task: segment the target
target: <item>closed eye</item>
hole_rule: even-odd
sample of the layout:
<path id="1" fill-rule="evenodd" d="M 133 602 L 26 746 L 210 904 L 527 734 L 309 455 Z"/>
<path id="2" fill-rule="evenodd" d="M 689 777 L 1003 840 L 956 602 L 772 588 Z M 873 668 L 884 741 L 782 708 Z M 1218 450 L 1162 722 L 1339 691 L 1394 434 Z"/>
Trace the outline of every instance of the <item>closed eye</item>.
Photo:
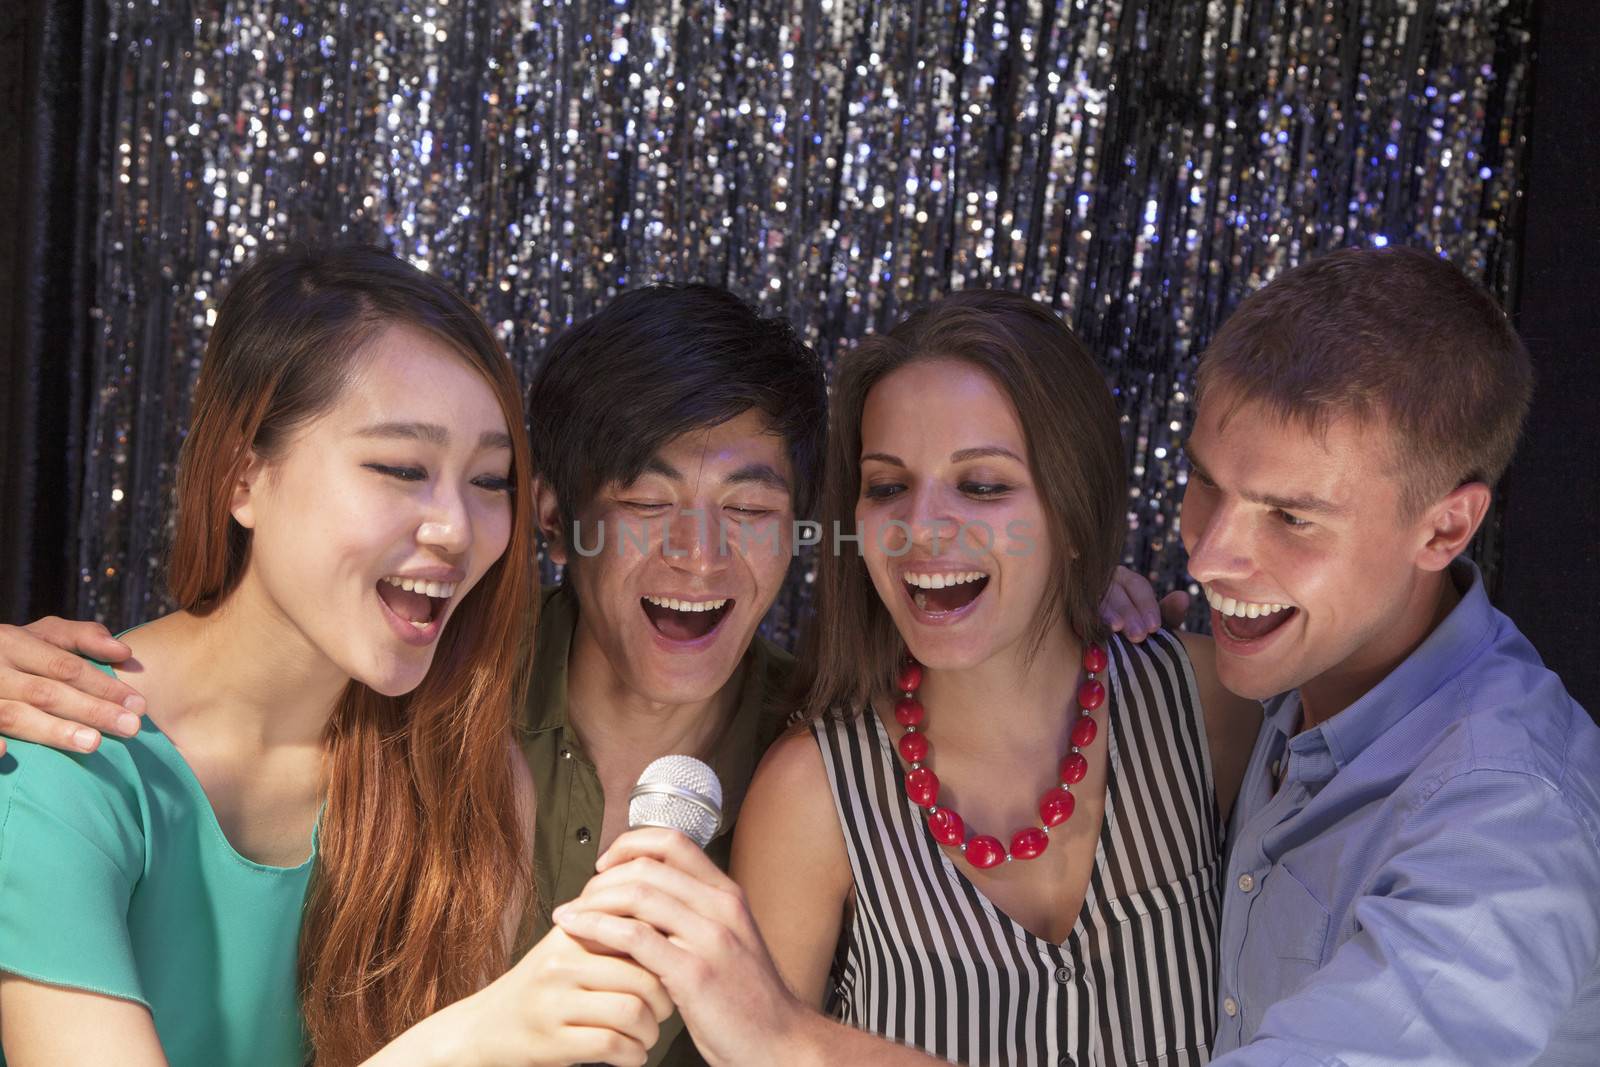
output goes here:
<path id="1" fill-rule="evenodd" d="M 1010 490 L 1010 486 L 1002 484 L 976 483 L 967 482 L 960 485 L 961 491 L 971 496 L 982 498 L 993 497 L 1002 495 Z"/>
<path id="2" fill-rule="evenodd" d="M 1298 529 L 1309 527 L 1312 523 L 1282 509 L 1274 509 L 1274 512 L 1287 527 Z"/>
<path id="3" fill-rule="evenodd" d="M 399 467 L 373 463 L 363 464 L 368 469 L 378 473 L 402 481 L 411 482 L 427 480 L 427 472 L 421 468 L 411 467 Z"/>

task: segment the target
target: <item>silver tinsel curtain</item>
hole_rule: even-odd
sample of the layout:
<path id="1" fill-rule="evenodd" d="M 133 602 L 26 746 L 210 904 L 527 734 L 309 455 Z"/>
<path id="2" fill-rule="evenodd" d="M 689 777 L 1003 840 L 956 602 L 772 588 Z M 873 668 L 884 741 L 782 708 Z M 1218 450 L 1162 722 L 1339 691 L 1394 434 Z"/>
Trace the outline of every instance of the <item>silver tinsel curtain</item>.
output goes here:
<path id="1" fill-rule="evenodd" d="M 1165 587 L 1186 582 L 1175 526 L 1194 357 L 1241 295 L 1317 252 L 1352 244 L 1406 243 L 1437 249 L 1512 303 L 1529 69 L 1531 0 L 740 0 L 720 3 L 671 0 L 113 0 L 103 81 L 93 406 L 80 534 L 80 611 L 122 625 L 164 610 L 161 576 L 173 476 L 195 375 L 222 287 L 255 250 L 289 240 L 360 238 L 384 245 L 460 285 L 495 326 L 525 376 L 552 332 L 592 311 L 621 288 L 660 279 L 714 281 L 790 318 L 826 356 L 947 289 L 984 285 L 1020 289 L 1061 310 L 1101 359 L 1124 416 L 1129 482 L 1127 559 Z M 768 625 L 788 642 L 807 598 L 798 573 Z M 1477 555 L 1493 570 L 1492 522 Z"/>

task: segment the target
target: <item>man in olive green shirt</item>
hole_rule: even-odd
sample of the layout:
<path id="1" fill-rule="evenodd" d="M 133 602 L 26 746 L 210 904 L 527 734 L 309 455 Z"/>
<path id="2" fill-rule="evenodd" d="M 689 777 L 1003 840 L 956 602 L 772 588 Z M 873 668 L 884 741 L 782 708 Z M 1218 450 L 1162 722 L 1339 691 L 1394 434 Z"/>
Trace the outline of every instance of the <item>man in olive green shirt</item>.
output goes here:
<path id="1" fill-rule="evenodd" d="M 535 851 L 540 907 L 528 944 L 542 938 L 550 929 L 550 912 L 557 904 L 576 898 L 595 871 L 607 806 L 599 772 L 583 745 L 581 729 L 570 721 L 567 697 L 569 657 L 578 620 L 578 604 L 570 590 L 558 587 L 545 589 L 534 655 L 534 674 L 520 730 L 520 743 L 538 785 Z M 780 700 L 773 698 L 786 690 L 795 663 L 789 653 L 758 636 L 751 643 L 732 680 L 737 689 L 731 717 L 711 749 L 699 754 L 712 768 L 725 789 L 722 825 L 705 851 L 718 866 L 726 869 L 739 801 L 761 755 L 782 730 L 786 720 Z"/>
<path id="2" fill-rule="evenodd" d="M 792 669 L 792 658 L 755 634 L 790 570 L 795 516 L 808 513 L 819 474 L 827 414 L 822 363 L 782 319 L 765 319 L 727 291 L 706 286 L 654 286 L 624 294 L 558 338 L 540 364 L 529 395 L 538 518 L 549 558 L 563 569 L 563 586 L 545 595 L 535 644 L 533 681 L 519 737 L 537 785 L 535 865 L 541 901 L 533 936 L 550 930 L 550 909 L 577 896 L 594 872 L 597 857 L 626 827 L 629 794 L 646 766 L 661 755 L 680 753 L 702 758 L 717 772 L 724 792 L 722 831 L 707 851 L 720 866 L 727 866 L 733 820 L 759 757 L 782 728 L 785 712 L 778 699 Z M 649 1062 L 697 1062 L 676 1015 L 665 1024 Z"/>

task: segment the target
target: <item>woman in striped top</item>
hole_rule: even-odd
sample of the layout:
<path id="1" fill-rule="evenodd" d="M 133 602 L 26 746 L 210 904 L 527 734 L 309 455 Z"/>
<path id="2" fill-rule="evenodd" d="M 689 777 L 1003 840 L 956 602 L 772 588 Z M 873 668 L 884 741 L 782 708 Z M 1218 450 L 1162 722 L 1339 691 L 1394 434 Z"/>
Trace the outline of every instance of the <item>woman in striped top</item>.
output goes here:
<path id="1" fill-rule="evenodd" d="M 1261 711 L 1217 687 L 1206 638 L 1160 633 L 1138 646 L 1106 633 L 1096 610 L 1120 555 L 1126 506 L 1122 449 L 1113 402 L 1093 361 L 1056 315 L 1020 295 L 979 291 L 948 296 L 852 354 L 836 387 L 823 506 L 824 529 L 860 534 L 819 561 L 816 623 L 804 664 L 809 728 L 779 742 L 758 773 L 743 807 L 732 864 L 780 970 L 798 995 L 856 1026 L 949 1060 L 977 1064 L 1197 1064 L 1206 1062 L 1213 1029 L 1219 838 Z"/>

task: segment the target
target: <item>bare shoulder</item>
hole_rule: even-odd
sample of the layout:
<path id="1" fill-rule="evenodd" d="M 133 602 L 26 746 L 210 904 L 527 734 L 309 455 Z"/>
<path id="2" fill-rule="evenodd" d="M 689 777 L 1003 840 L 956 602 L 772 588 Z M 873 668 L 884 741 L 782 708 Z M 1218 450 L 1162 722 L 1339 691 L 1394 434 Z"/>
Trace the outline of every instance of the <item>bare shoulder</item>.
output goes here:
<path id="1" fill-rule="evenodd" d="M 776 866 L 823 875 L 839 885 L 841 894 L 850 882 L 845 842 L 837 820 L 826 770 L 819 747 L 809 730 L 795 730 L 782 737 L 771 746 L 756 771 L 740 811 L 735 834 L 732 866 L 739 881 L 741 872 L 754 875 Z"/>
<path id="2" fill-rule="evenodd" d="M 1194 672 L 1202 706 L 1219 812 L 1226 820 L 1236 796 L 1263 720 L 1263 708 L 1258 701 L 1237 695 L 1223 686 L 1217 673 L 1215 642 L 1209 635 L 1181 632 L 1180 636 Z"/>
<path id="3" fill-rule="evenodd" d="M 824 1002 L 829 969 L 853 887 L 849 859 L 821 752 L 809 728 L 787 734 L 772 745 L 756 772 L 737 823 L 729 871 L 745 893 L 751 913 L 786 983 L 807 1003 L 820 1008 Z"/>
<path id="4" fill-rule="evenodd" d="M 813 734 L 807 726 L 792 728 L 771 745 L 758 767 L 752 782 L 752 792 L 760 782 L 769 781 L 768 789 L 799 790 L 820 795 L 829 793 L 830 789 L 821 753 Z"/>

